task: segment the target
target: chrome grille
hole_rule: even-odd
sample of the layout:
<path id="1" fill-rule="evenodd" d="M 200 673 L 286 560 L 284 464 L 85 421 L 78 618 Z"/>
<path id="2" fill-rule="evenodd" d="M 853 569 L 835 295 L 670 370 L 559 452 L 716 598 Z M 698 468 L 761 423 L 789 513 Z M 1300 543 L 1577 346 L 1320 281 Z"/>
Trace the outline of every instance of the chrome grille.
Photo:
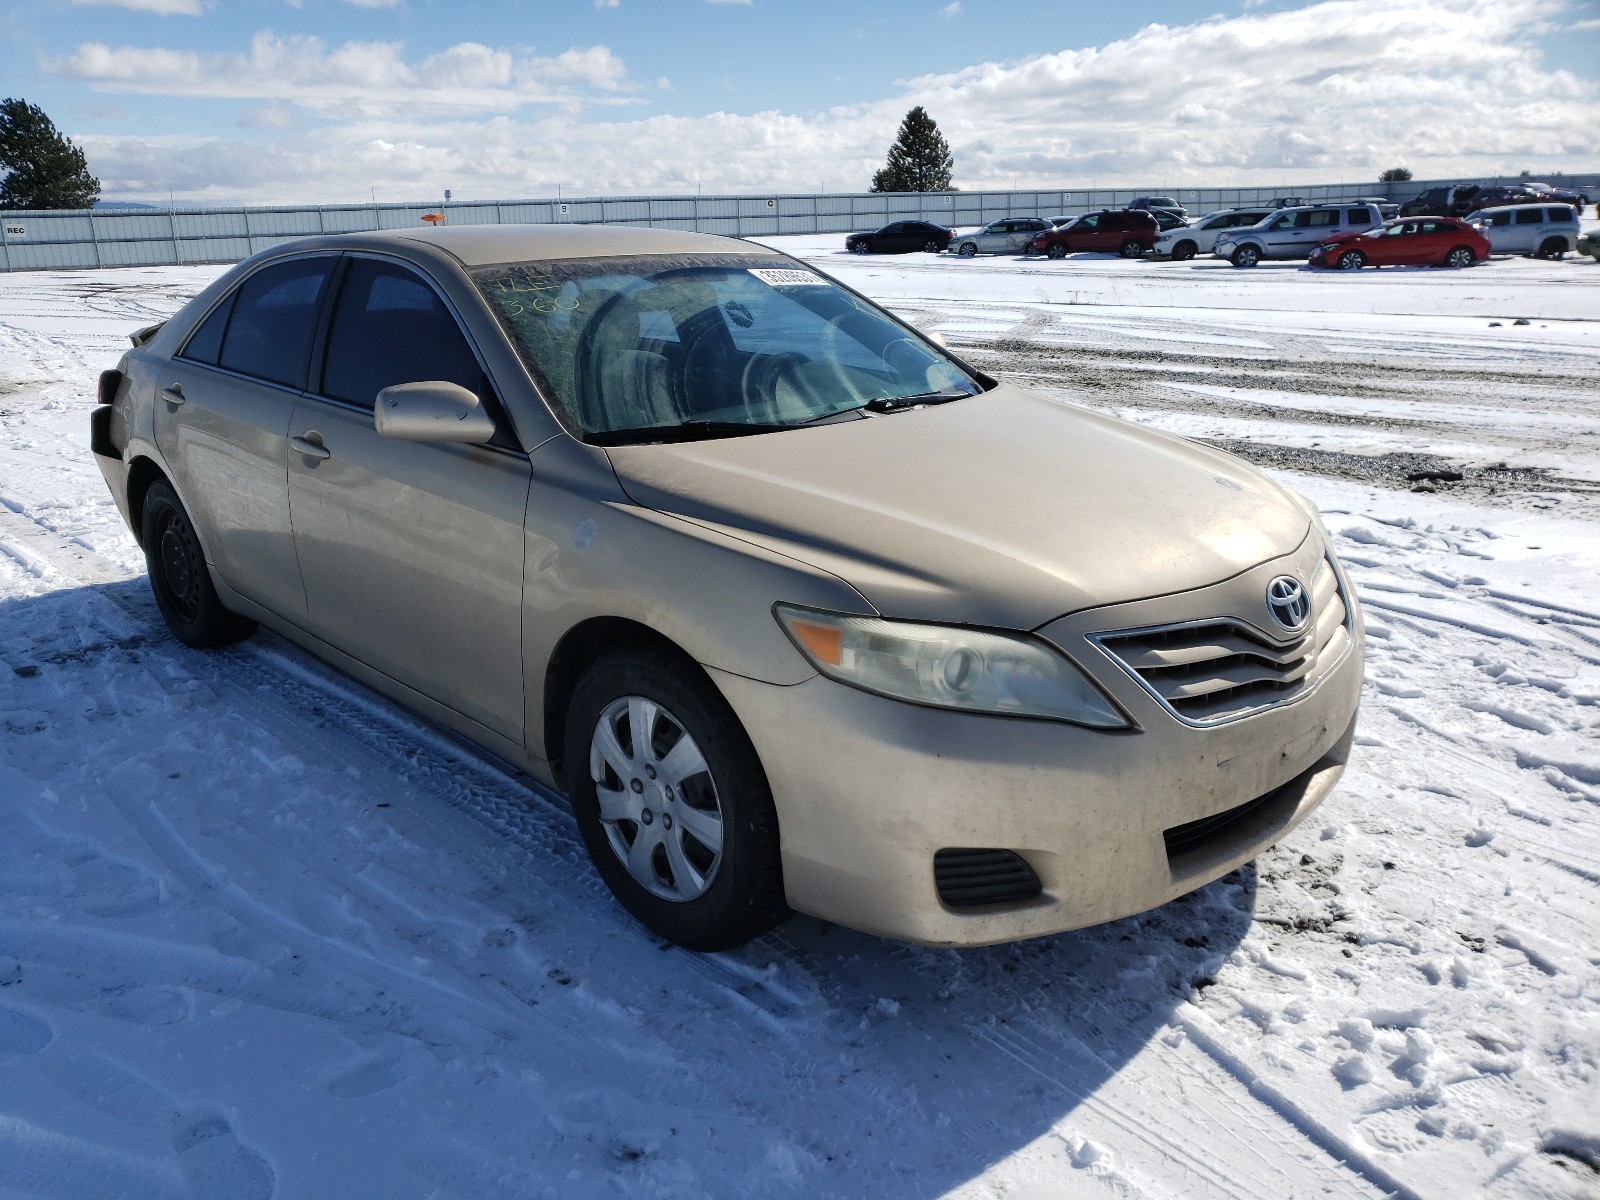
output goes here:
<path id="1" fill-rule="evenodd" d="M 1340 661 L 1350 647 L 1349 614 L 1332 564 L 1324 558 L 1310 584 L 1312 618 L 1305 632 L 1287 642 L 1275 642 L 1241 620 L 1221 618 L 1172 626 L 1094 634 L 1092 639 L 1131 673 L 1170 712 L 1191 725 L 1214 725 L 1292 701 L 1313 689 L 1318 681 Z"/>

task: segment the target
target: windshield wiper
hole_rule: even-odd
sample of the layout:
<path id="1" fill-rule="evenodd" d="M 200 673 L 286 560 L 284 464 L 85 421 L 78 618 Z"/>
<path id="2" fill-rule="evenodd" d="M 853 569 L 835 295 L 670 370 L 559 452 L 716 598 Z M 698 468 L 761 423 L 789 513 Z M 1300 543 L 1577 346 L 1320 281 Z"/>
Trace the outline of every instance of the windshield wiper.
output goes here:
<path id="1" fill-rule="evenodd" d="M 691 420 L 679 424 L 611 430 L 587 433 L 584 439 L 591 445 L 619 445 L 643 443 L 689 441 L 721 437 L 759 434 L 791 429 L 793 425 L 778 423 L 753 423 L 703 420 Z"/>
<path id="2" fill-rule="evenodd" d="M 976 394 L 959 388 L 950 388 L 907 396 L 875 398 L 866 402 L 862 407 L 871 412 L 878 413 L 886 413 L 897 412 L 924 405 L 940 404 L 967 398 Z"/>

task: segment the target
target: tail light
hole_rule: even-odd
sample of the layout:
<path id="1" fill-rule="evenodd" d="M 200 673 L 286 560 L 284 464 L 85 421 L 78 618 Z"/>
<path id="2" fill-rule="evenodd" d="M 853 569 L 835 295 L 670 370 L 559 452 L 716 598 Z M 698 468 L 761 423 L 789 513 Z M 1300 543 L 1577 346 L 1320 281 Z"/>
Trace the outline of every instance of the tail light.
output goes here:
<path id="1" fill-rule="evenodd" d="M 109 369 L 102 372 L 99 377 L 97 402 L 101 405 L 113 405 L 124 377 L 121 371 L 114 369 Z"/>

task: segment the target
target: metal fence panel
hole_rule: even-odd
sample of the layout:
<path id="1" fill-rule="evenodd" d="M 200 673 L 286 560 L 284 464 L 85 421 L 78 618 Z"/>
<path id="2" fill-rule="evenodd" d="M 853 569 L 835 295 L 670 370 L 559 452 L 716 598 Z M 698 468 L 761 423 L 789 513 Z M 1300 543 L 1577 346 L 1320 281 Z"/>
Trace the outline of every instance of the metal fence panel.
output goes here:
<path id="1" fill-rule="evenodd" d="M 99 209 L 92 211 L 11 212 L 0 226 L 0 271 L 234 261 L 250 253 L 305 235 L 416 227 L 426 213 L 444 213 L 452 224 L 611 222 L 708 232 L 736 236 L 846 232 L 875 229 L 892 220 L 925 219 L 956 228 L 972 228 L 1009 215 L 1049 217 L 1124 206 L 1140 194 L 1171 195 L 1197 216 L 1218 209 L 1263 205 L 1278 197 L 1297 196 L 1311 201 L 1376 196 L 1403 202 L 1427 189 L 1459 181 L 1417 180 L 1393 184 L 1372 182 L 1243 187 L 989 191 L 919 194 L 845 193 L 761 195 L 585 197 L 454 204 L 389 204 L 243 208 Z M 1551 175 L 1544 181 L 1600 197 L 1600 177 Z M 1489 185 L 1516 179 L 1475 180 Z"/>

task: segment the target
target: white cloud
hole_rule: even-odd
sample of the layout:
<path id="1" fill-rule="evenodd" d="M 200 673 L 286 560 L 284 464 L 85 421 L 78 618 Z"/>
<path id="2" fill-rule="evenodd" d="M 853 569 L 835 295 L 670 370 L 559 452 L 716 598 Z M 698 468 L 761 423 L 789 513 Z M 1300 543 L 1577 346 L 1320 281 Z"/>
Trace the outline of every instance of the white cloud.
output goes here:
<path id="1" fill-rule="evenodd" d="M 615 9 L 620 6 L 620 0 L 594 0 L 594 7 L 598 10 Z"/>
<path id="2" fill-rule="evenodd" d="M 574 105 L 593 100 L 621 101 L 632 88 L 624 64 L 605 45 L 569 49 L 553 57 L 532 56 L 470 42 L 457 44 L 415 63 L 406 62 L 399 42 L 347 42 L 330 50 L 315 36 L 278 37 L 266 31 L 254 35 L 247 53 L 222 54 L 84 43 L 69 57 L 44 63 L 46 71 L 86 81 L 98 91 L 215 98 L 280 100 L 331 117 L 450 115 L 466 112 L 512 112 L 528 104 Z"/>
<path id="3" fill-rule="evenodd" d="M 615 96 L 628 85 L 622 64 L 602 46 L 537 60 L 469 43 L 410 66 L 391 44 L 359 43 L 333 50 L 270 38 L 219 64 L 84 46 L 68 63 L 103 90 L 146 90 L 165 77 L 179 93 L 282 101 L 312 108 L 330 120 L 268 145 L 87 136 L 80 141 L 110 194 L 165 194 L 167 187 L 197 198 L 243 201 L 358 200 L 374 185 L 389 196 L 430 195 L 444 178 L 462 195 L 512 197 L 563 192 L 746 191 L 864 189 L 910 105 L 926 105 L 952 145 L 960 187 L 1058 187 L 1370 181 L 1385 167 L 1406 161 L 1420 178 L 1533 170 L 1592 169 L 1594 150 L 1587 133 L 1600 91 L 1594 78 L 1545 68 L 1527 31 L 1563 12 L 1559 0 L 1327 0 L 1297 10 L 1214 18 L 1184 27 L 1151 25 L 1118 42 L 902 81 L 898 94 L 876 102 L 803 115 L 775 112 L 595 119 L 572 97 Z M 534 95 L 555 105 L 539 118 L 513 116 Z"/>
<path id="4" fill-rule="evenodd" d="M 961 5 L 960 0 L 954 0 L 938 11 L 938 15 L 945 18 L 953 18 L 959 15 L 961 11 Z"/>
<path id="5" fill-rule="evenodd" d="M 736 4 L 750 6 L 753 4 L 753 0 L 707 0 L 708 3 L 715 4 Z"/>
<path id="6" fill-rule="evenodd" d="M 399 6 L 400 0 L 345 0 L 346 3 L 356 7 L 367 9 L 391 9 Z"/>
<path id="7" fill-rule="evenodd" d="M 151 13 L 161 15 L 184 15 L 197 16 L 202 14 L 202 0 L 71 0 L 75 6 L 95 6 L 116 7 L 134 11 Z"/>

